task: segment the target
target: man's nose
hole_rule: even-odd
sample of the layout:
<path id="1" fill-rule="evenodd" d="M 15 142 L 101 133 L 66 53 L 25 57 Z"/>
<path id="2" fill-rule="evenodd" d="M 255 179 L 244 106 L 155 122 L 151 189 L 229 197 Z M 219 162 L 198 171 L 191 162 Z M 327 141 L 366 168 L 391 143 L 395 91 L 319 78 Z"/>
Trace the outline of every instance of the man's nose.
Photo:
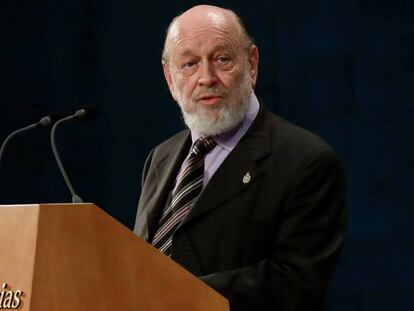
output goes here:
<path id="1" fill-rule="evenodd" d="M 205 86 L 210 87 L 214 85 L 217 81 L 217 77 L 216 74 L 215 69 L 211 63 L 206 61 L 201 63 L 199 76 L 198 80 L 198 84 L 201 86 Z"/>

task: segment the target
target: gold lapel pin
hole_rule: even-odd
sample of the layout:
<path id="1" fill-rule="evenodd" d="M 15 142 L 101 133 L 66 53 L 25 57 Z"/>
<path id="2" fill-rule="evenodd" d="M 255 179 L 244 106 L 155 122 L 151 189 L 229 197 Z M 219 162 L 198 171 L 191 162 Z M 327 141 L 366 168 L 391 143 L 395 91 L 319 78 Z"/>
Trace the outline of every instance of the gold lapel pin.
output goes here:
<path id="1" fill-rule="evenodd" d="M 247 172 L 243 177 L 242 181 L 243 181 L 244 184 L 246 184 L 250 182 L 251 178 L 251 176 L 249 172 Z"/>

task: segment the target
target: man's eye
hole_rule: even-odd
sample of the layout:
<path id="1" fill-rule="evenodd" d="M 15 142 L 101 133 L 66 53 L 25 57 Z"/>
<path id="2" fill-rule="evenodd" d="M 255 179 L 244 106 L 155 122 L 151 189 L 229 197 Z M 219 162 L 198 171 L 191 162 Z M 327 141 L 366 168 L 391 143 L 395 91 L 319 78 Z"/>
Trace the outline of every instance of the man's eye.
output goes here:
<path id="1" fill-rule="evenodd" d="M 188 62 L 187 62 L 182 65 L 183 68 L 185 69 L 189 69 L 193 68 L 196 64 L 196 62 L 192 61 Z"/>
<path id="2" fill-rule="evenodd" d="M 231 60 L 227 57 L 225 56 L 221 56 L 217 58 L 217 61 L 220 63 L 225 64 L 229 62 Z"/>

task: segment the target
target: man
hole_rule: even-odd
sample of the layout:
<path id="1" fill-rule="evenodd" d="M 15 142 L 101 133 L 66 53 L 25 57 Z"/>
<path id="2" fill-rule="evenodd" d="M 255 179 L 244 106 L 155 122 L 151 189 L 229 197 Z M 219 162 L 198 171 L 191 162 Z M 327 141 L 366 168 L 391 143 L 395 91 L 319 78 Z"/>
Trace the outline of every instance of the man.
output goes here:
<path id="1" fill-rule="evenodd" d="M 189 129 L 182 131 L 153 149 L 146 162 L 142 180 L 142 190 L 135 227 L 135 232 L 229 299 L 231 310 L 321 310 L 326 286 L 335 264 L 345 230 L 344 181 L 342 166 L 334 151 L 319 137 L 284 120 L 267 111 L 258 101 L 253 91 L 257 77 L 259 53 L 239 19 L 232 11 L 216 7 L 203 5 L 194 7 L 174 19 L 168 28 L 162 62 L 165 77 L 173 97 L 180 105 L 185 122 Z"/>

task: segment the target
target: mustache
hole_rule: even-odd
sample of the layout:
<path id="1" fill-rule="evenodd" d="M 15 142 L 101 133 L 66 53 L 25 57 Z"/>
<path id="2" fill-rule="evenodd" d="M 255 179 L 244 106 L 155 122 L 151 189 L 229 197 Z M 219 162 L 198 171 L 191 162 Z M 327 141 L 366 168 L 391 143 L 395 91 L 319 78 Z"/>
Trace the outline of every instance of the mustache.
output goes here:
<path id="1" fill-rule="evenodd" d="M 205 97 L 225 97 L 229 94 L 226 91 L 217 89 L 212 89 L 208 88 L 210 89 L 199 89 L 195 91 L 192 97 L 193 97 L 193 99 L 197 101 Z"/>

